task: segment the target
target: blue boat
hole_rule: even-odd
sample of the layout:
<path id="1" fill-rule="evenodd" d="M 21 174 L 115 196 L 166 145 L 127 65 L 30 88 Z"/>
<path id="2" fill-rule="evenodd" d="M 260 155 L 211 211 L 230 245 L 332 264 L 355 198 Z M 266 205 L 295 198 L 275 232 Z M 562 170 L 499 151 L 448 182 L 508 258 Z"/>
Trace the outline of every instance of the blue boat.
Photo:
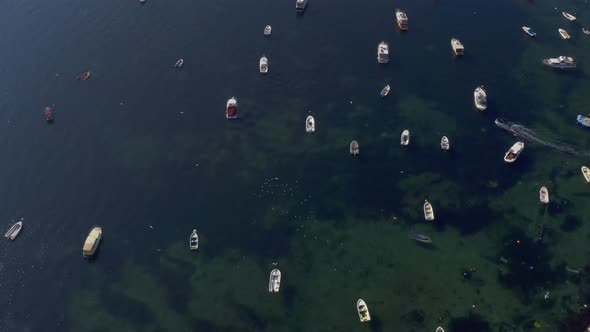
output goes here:
<path id="1" fill-rule="evenodd" d="M 582 115 L 577 115 L 577 124 L 578 124 L 584 127 L 590 128 L 590 118 Z"/>
<path id="2" fill-rule="evenodd" d="M 522 28 L 525 33 L 532 37 L 535 37 L 536 35 L 536 33 L 532 28 L 524 26 Z"/>
<path id="3" fill-rule="evenodd" d="M 424 243 L 431 243 L 432 241 L 429 237 L 425 235 L 415 231 L 412 231 L 408 233 L 408 235 L 409 237 L 419 242 Z"/>

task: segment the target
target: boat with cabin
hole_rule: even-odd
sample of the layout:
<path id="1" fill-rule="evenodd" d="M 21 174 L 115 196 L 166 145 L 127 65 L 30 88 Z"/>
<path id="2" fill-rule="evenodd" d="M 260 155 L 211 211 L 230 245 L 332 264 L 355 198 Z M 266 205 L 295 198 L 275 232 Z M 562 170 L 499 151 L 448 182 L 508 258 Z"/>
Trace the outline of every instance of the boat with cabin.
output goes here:
<path id="1" fill-rule="evenodd" d="M 562 14 L 567 20 L 571 21 L 575 21 L 576 19 L 576 17 L 571 14 L 570 14 L 566 12 L 562 12 Z"/>
<path id="2" fill-rule="evenodd" d="M 302 13 L 300 12 L 304 12 L 308 4 L 308 0 L 296 0 L 296 11 Z"/>
<path id="3" fill-rule="evenodd" d="M 271 25 L 266 25 L 264 29 L 264 36 L 269 37 L 271 34 L 272 29 Z"/>
<path id="4" fill-rule="evenodd" d="M 83 248 L 83 257 L 88 258 L 92 257 L 95 253 L 99 245 L 102 238 L 102 229 L 100 226 L 94 225 L 90 231 L 84 243 Z"/>
<path id="5" fill-rule="evenodd" d="M 363 299 L 358 299 L 357 304 L 357 311 L 361 322 L 369 322 L 371 319 L 368 307 Z"/>
<path id="6" fill-rule="evenodd" d="M 522 29 L 525 33 L 531 37 L 536 37 L 536 33 L 532 28 L 525 26 L 523 26 Z"/>
<path id="7" fill-rule="evenodd" d="M 183 64 L 184 64 L 184 60 L 181 58 L 182 59 L 178 59 L 174 66 L 176 68 L 180 68 L 178 69 L 182 68 Z"/>
<path id="8" fill-rule="evenodd" d="M 360 149 L 359 144 L 356 140 L 352 140 L 349 147 L 350 155 L 356 156 L 360 154 Z"/>
<path id="9" fill-rule="evenodd" d="M 311 133 L 315 132 L 315 120 L 313 116 L 309 115 L 306 119 L 306 131 L 307 133 Z"/>
<path id="10" fill-rule="evenodd" d="M 407 31 L 408 29 L 408 18 L 406 13 L 400 9 L 396 9 L 396 13 L 395 11 L 396 16 L 396 20 L 398 28 L 403 31 Z"/>
<path id="11" fill-rule="evenodd" d="M 233 96 L 227 101 L 226 106 L 226 118 L 229 119 L 236 119 L 238 116 L 238 106 L 237 99 Z"/>
<path id="12" fill-rule="evenodd" d="M 441 138 L 441 140 L 440 145 L 442 150 L 447 151 L 449 151 L 450 147 L 450 142 L 446 135 Z"/>
<path id="13" fill-rule="evenodd" d="M 441 327 L 440 326 L 436 328 L 435 332 L 445 332 L 445 330 Z"/>
<path id="14" fill-rule="evenodd" d="M 432 243 L 432 239 L 427 236 L 423 234 L 416 231 L 411 231 L 408 233 L 408 237 L 419 242 L 429 244 L 427 243 Z"/>
<path id="15" fill-rule="evenodd" d="M 561 39 L 567 40 L 571 38 L 569 34 L 566 30 L 560 28 L 559 30 L 558 28 L 558 31 L 560 35 L 563 38 Z"/>
<path id="16" fill-rule="evenodd" d="M 91 74 L 91 72 L 89 71 L 85 71 L 81 73 L 77 76 L 77 78 L 75 79 L 80 80 L 86 80 L 90 78 Z"/>
<path id="17" fill-rule="evenodd" d="M 435 217 L 433 208 L 431 204 L 426 199 L 423 206 L 424 217 L 426 221 L 434 221 Z"/>
<path id="18" fill-rule="evenodd" d="M 268 59 L 263 55 L 260 59 L 259 63 L 259 67 L 260 73 L 264 74 L 268 73 Z"/>
<path id="19" fill-rule="evenodd" d="M 474 103 L 477 109 L 481 111 L 483 111 L 487 109 L 487 94 L 485 90 L 483 85 L 478 87 L 474 90 Z"/>
<path id="20" fill-rule="evenodd" d="M 53 107 L 50 106 L 46 106 L 43 113 L 44 113 L 44 117 L 46 121 L 46 122 L 51 123 L 54 121 L 54 111 Z"/>
<path id="21" fill-rule="evenodd" d="M 506 153 L 504 157 L 504 161 L 507 163 L 513 163 L 519 156 L 522 152 L 524 148 L 524 142 L 519 141 L 514 144 L 513 145 Z"/>
<path id="22" fill-rule="evenodd" d="M 269 292 L 274 293 L 278 293 L 280 289 L 281 277 L 281 273 L 279 269 L 274 269 L 270 272 L 269 283 L 269 289 L 268 287 Z"/>
<path id="23" fill-rule="evenodd" d="M 583 166 L 581 167 L 581 171 L 586 181 L 586 182 L 590 183 L 590 169 L 588 168 L 589 167 Z"/>
<path id="24" fill-rule="evenodd" d="M 464 47 L 460 40 L 456 38 L 452 38 L 451 41 L 451 46 L 453 51 L 456 56 L 463 56 L 464 54 Z"/>
<path id="25" fill-rule="evenodd" d="M 387 96 L 389 94 L 390 90 L 390 85 L 386 85 L 381 91 L 380 94 L 381 98 L 383 98 Z"/>
<path id="26" fill-rule="evenodd" d="M 541 203 L 548 204 L 549 202 L 549 194 L 548 189 L 544 186 L 540 188 L 539 193 L 539 198 Z"/>
<path id="27" fill-rule="evenodd" d="M 586 116 L 581 115 L 577 115 L 577 124 L 578 124 L 584 127 L 589 128 L 590 128 L 590 118 Z"/>
<path id="28" fill-rule="evenodd" d="M 404 146 L 405 146 L 409 145 L 410 139 L 410 134 L 409 130 L 405 129 L 402 133 L 400 139 L 400 144 Z"/>
<path id="29" fill-rule="evenodd" d="M 5 234 L 5 238 L 12 240 L 14 240 L 19 234 L 22 229 L 23 225 L 23 223 L 24 222 L 20 221 L 11 226 L 11 227 Z"/>
<path id="30" fill-rule="evenodd" d="M 564 56 L 560 56 L 556 58 L 548 58 L 543 60 L 543 64 L 544 64 L 551 67 L 561 69 L 574 69 L 576 68 L 576 64 L 573 58 L 572 57 Z"/>
<path id="31" fill-rule="evenodd" d="M 387 43 L 383 41 L 378 45 L 377 59 L 379 64 L 384 64 L 388 63 L 389 59 L 389 52 L 388 43 Z"/>
<path id="32" fill-rule="evenodd" d="M 199 239 L 196 228 L 195 230 L 194 228 L 189 238 L 189 246 L 190 250 L 197 250 L 199 245 Z"/>

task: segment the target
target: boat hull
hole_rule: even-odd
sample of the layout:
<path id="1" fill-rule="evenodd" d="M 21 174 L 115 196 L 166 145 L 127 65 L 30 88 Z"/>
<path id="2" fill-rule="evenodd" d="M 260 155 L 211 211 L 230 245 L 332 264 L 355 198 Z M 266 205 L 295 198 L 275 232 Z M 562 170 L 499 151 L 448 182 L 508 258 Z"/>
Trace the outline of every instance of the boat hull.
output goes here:
<path id="1" fill-rule="evenodd" d="M 306 119 L 306 131 L 307 133 L 311 133 L 315 132 L 315 121 L 313 117 L 312 116 L 308 116 Z"/>
<path id="2" fill-rule="evenodd" d="M 357 302 L 357 311 L 361 322 L 369 322 L 371 319 L 368 307 L 366 304 L 364 300 L 360 299 Z"/>
<path id="3" fill-rule="evenodd" d="M 351 155 L 356 156 L 360 154 L 360 148 L 358 142 L 355 140 L 353 140 L 350 144 L 349 150 Z"/>
<path id="4" fill-rule="evenodd" d="M 415 240 L 421 243 L 425 243 L 427 244 L 432 243 L 432 240 L 427 236 L 423 234 L 413 231 L 411 232 L 409 232 L 408 235 L 410 238 Z"/>
<path id="5" fill-rule="evenodd" d="M 199 240 L 198 235 L 196 229 L 194 229 L 189 238 L 189 246 L 190 250 L 197 250 L 199 246 Z"/>
<path id="6" fill-rule="evenodd" d="M 587 183 L 590 183 L 590 169 L 588 167 L 584 166 L 582 166 L 581 169 L 581 171 Z"/>
<path id="7" fill-rule="evenodd" d="M 504 161 L 507 163 L 513 163 L 519 157 L 522 152 L 524 148 L 524 142 L 517 142 L 508 150 L 504 157 Z"/>
<path id="8" fill-rule="evenodd" d="M 548 191 L 546 187 L 542 187 L 539 192 L 539 196 L 540 202 L 544 204 L 548 204 L 549 202 L 549 195 Z"/>
<path id="9" fill-rule="evenodd" d="M 280 270 L 276 269 L 273 269 L 270 274 L 269 281 L 269 289 L 268 287 L 269 292 L 274 293 L 278 293 L 280 289 L 281 278 L 282 276 Z"/>
<path id="10" fill-rule="evenodd" d="M 21 221 L 20 221 L 11 226 L 11 228 L 6 232 L 5 237 L 6 238 L 12 240 L 14 240 L 20 233 L 22 229 L 22 225 L 23 225 Z"/>
<path id="11" fill-rule="evenodd" d="M 102 228 L 99 226 L 94 226 L 89 233 L 84 244 L 83 249 L 83 257 L 88 258 L 93 257 L 102 239 Z"/>

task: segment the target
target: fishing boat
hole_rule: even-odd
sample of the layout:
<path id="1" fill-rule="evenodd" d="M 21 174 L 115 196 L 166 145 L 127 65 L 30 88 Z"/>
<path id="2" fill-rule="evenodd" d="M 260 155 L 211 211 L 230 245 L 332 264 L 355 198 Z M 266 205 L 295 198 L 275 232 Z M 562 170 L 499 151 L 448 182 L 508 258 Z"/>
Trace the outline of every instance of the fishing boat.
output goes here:
<path id="1" fill-rule="evenodd" d="M 525 26 L 523 26 L 522 29 L 525 33 L 531 37 L 536 37 L 536 33 L 532 28 Z"/>
<path id="2" fill-rule="evenodd" d="M 590 169 L 588 167 L 584 166 L 582 166 L 581 169 L 581 171 L 585 179 L 589 184 L 590 182 Z"/>
<path id="3" fill-rule="evenodd" d="M 315 132 L 315 119 L 312 117 L 314 116 L 309 115 L 306 119 L 306 131 L 307 133 L 311 133 Z"/>
<path id="4" fill-rule="evenodd" d="M 577 124 L 578 124 L 584 127 L 590 128 L 590 118 L 582 115 L 577 115 Z"/>
<path id="5" fill-rule="evenodd" d="M 544 186 L 540 188 L 539 193 L 539 197 L 541 202 L 545 204 L 548 204 L 549 202 L 549 193 L 546 187 Z"/>
<path id="6" fill-rule="evenodd" d="M 22 221 L 20 221 L 11 226 L 11 227 L 5 234 L 5 238 L 12 240 L 14 240 L 19 234 L 22 229 L 23 224 Z"/>
<path id="7" fill-rule="evenodd" d="M 266 25 L 264 29 L 264 36 L 265 36 L 269 37 L 271 34 L 272 29 L 271 25 Z"/>
<path id="8" fill-rule="evenodd" d="M 350 155 L 356 156 L 360 154 L 360 148 L 358 143 L 356 140 L 352 140 L 349 147 L 350 153 Z"/>
<path id="9" fill-rule="evenodd" d="M 408 30 L 408 18 L 405 12 L 399 9 L 396 9 L 396 21 L 398 26 L 400 30 L 404 31 Z"/>
<path id="10" fill-rule="evenodd" d="M 380 94 L 381 98 L 383 98 L 387 96 L 389 94 L 390 90 L 390 85 L 386 85 L 381 91 Z"/>
<path id="11" fill-rule="evenodd" d="M 576 19 L 576 17 L 566 12 L 562 12 L 562 14 L 567 20 L 571 21 L 575 21 Z"/>
<path id="12" fill-rule="evenodd" d="M 197 250 L 199 245 L 199 240 L 197 232 L 196 228 L 195 230 L 194 228 L 189 238 L 189 246 L 190 250 Z"/>
<path id="13" fill-rule="evenodd" d="M 410 139 L 410 134 L 409 130 L 405 129 L 402 133 L 400 139 L 400 144 L 404 146 L 405 146 L 409 145 Z"/>
<path id="14" fill-rule="evenodd" d="M 408 235 L 410 238 L 422 243 L 432 243 L 432 240 L 427 236 L 421 233 L 414 231 L 412 231 L 408 233 Z"/>
<path id="15" fill-rule="evenodd" d="M 505 155 L 504 160 L 507 163 L 512 163 L 516 160 L 523 150 L 524 148 L 524 142 L 518 141 L 520 142 L 517 142 L 509 149 Z"/>
<path id="16" fill-rule="evenodd" d="M 360 299 L 358 299 L 357 304 L 357 311 L 361 322 L 369 322 L 371 319 L 370 315 L 369 310 L 364 300 Z"/>
<path id="17" fill-rule="evenodd" d="M 269 292 L 274 293 L 278 293 L 280 288 L 281 277 L 281 273 L 279 269 L 274 269 L 270 272 L 269 283 Z"/>
<path id="18" fill-rule="evenodd" d="M 54 121 L 54 111 L 53 107 L 49 106 L 46 106 L 45 110 L 44 108 L 44 117 L 46 121 L 46 122 L 51 123 Z"/>
<path id="19" fill-rule="evenodd" d="M 102 227 L 95 225 L 90 231 L 84 243 L 83 248 L 83 256 L 86 258 L 92 257 L 99 245 L 102 238 Z"/>
<path id="20" fill-rule="evenodd" d="M 75 79 L 80 80 L 86 80 L 91 77 L 91 73 L 90 71 L 86 71 L 81 73 L 77 76 L 77 78 Z"/>
<path id="21" fill-rule="evenodd" d="M 227 101 L 226 106 L 226 118 L 229 119 L 236 119 L 238 116 L 238 105 L 236 97 L 232 97 Z"/>
<path id="22" fill-rule="evenodd" d="M 175 68 L 179 68 L 179 69 L 183 66 L 184 62 L 185 61 L 181 58 L 182 59 L 178 59 L 174 66 Z"/>
<path id="23" fill-rule="evenodd" d="M 445 330 L 441 327 L 440 326 L 436 328 L 435 332 L 445 332 Z"/>
<path id="24" fill-rule="evenodd" d="M 571 38 L 567 31 L 563 29 L 558 29 L 558 31 L 560 35 L 563 38 L 561 39 L 567 40 Z"/>
<path id="25" fill-rule="evenodd" d="M 389 59 L 389 52 L 388 45 L 386 42 L 382 41 L 378 46 L 377 59 L 379 64 L 384 64 L 388 63 Z"/>
<path id="26" fill-rule="evenodd" d="M 456 56 L 460 56 L 464 55 L 464 47 L 460 41 L 460 40 L 456 38 L 452 38 L 451 41 L 451 46 L 453 51 Z"/>
<path id="27" fill-rule="evenodd" d="M 306 9 L 308 2 L 308 0 L 296 0 L 296 11 L 300 13 L 304 12 L 305 8 Z"/>
<path id="28" fill-rule="evenodd" d="M 446 137 L 448 136 L 443 136 L 441 139 L 440 145 L 442 150 L 447 151 L 449 151 L 450 147 L 450 143 L 448 138 Z"/>
<path id="29" fill-rule="evenodd" d="M 264 55 L 260 58 L 259 65 L 260 73 L 264 74 L 268 73 L 268 60 Z"/>
<path id="30" fill-rule="evenodd" d="M 575 60 L 571 57 L 564 56 L 560 56 L 556 58 L 551 58 L 543 59 L 543 64 L 544 64 L 551 67 L 561 69 L 572 69 L 576 68 Z"/>
<path id="31" fill-rule="evenodd" d="M 431 204 L 426 200 L 425 201 L 423 207 L 424 217 L 426 221 L 434 221 L 435 218 L 433 208 Z"/>
<path id="32" fill-rule="evenodd" d="M 586 30 L 585 28 L 582 28 L 582 32 L 587 35 L 590 35 L 590 30 Z"/>
<path id="33" fill-rule="evenodd" d="M 481 111 L 483 111 L 487 109 L 487 94 L 484 88 L 484 86 L 478 86 L 474 91 L 474 103 L 477 109 Z"/>

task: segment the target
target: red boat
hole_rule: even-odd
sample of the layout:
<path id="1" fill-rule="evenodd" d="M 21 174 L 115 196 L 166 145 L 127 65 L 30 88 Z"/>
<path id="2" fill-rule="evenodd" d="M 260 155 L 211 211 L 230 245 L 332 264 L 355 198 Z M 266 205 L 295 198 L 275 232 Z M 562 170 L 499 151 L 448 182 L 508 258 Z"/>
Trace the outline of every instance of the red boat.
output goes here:
<path id="1" fill-rule="evenodd" d="M 238 112 L 237 101 L 235 97 L 231 97 L 227 102 L 226 109 L 226 118 L 229 119 L 236 119 L 238 116 Z"/>
<path id="2" fill-rule="evenodd" d="M 47 122 L 53 122 L 54 118 L 54 111 L 52 107 L 48 106 L 47 106 L 44 111 L 44 117 Z"/>

